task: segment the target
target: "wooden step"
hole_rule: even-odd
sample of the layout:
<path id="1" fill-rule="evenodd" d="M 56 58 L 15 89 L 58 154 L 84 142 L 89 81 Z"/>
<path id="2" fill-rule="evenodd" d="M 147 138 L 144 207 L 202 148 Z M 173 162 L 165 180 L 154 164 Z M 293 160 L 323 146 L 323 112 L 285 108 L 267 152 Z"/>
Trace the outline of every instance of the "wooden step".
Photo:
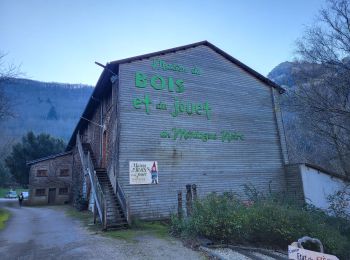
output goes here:
<path id="1" fill-rule="evenodd" d="M 127 221 L 115 222 L 117 221 L 111 221 L 106 225 L 128 225 Z"/>
<path id="2" fill-rule="evenodd" d="M 108 230 L 126 229 L 128 226 L 125 215 L 117 197 L 115 193 L 106 170 L 105 168 L 95 168 L 96 176 L 97 174 L 99 184 L 100 184 L 106 199 L 107 229 Z"/>
<path id="3" fill-rule="evenodd" d="M 108 224 L 107 229 L 108 230 L 112 231 L 115 230 L 120 230 L 127 229 L 128 227 L 127 223 L 126 225 L 113 225 L 109 226 Z"/>

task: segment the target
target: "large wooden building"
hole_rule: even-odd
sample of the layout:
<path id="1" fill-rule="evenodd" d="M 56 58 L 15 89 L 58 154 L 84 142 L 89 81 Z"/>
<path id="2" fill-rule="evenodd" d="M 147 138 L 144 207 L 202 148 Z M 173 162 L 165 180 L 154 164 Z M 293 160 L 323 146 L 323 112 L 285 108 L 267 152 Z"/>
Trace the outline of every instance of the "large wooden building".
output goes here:
<path id="1" fill-rule="evenodd" d="M 72 152 L 72 173 L 73 181 L 72 194 L 74 198 L 82 197 L 91 201 L 106 227 L 121 224 L 133 217 L 147 219 L 157 219 L 169 217 L 177 208 L 177 192 L 184 191 L 187 184 L 196 184 L 198 194 L 201 198 L 211 192 L 234 192 L 243 196 L 243 185 L 251 184 L 261 191 L 286 191 L 285 165 L 288 161 L 285 139 L 278 100 L 284 90 L 279 86 L 210 43 L 206 41 L 185 46 L 112 62 L 105 66 L 92 95 L 70 139 L 67 150 Z"/>

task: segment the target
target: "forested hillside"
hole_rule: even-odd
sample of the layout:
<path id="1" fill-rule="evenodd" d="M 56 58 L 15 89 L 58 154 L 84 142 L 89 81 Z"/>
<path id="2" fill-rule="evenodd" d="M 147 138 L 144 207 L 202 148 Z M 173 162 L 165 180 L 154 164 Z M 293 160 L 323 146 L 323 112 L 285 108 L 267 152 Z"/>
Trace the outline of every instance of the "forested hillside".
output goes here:
<path id="1" fill-rule="evenodd" d="M 281 99 L 282 113 L 288 148 L 289 162 L 294 163 L 307 162 L 321 166 L 331 171 L 342 172 L 336 159 L 336 152 L 332 146 L 323 138 L 315 132 L 315 130 L 303 116 L 304 112 L 294 108 L 295 97 L 294 93 L 298 91 L 298 84 L 303 84 L 304 82 L 297 76 L 302 66 L 304 70 L 308 63 L 303 65 L 292 62 L 283 62 L 277 66 L 269 73 L 268 77 L 272 80 L 286 89 L 286 92 L 282 95 Z M 298 83 L 296 83 L 296 77 L 298 77 Z"/>
<path id="2" fill-rule="evenodd" d="M 0 148 L 3 152 L 6 147 L 10 148 L 12 144 L 30 130 L 37 134 L 42 133 L 47 133 L 55 137 L 61 138 L 67 142 L 85 107 L 93 89 L 91 86 L 81 85 L 42 82 L 25 79 L 16 79 L 7 83 L 3 86 L 7 97 L 9 98 L 12 109 L 13 116 L 0 123 L 0 131 L 1 135 Z M 268 75 L 270 79 L 283 86 L 287 91 L 282 97 L 282 106 L 284 125 L 287 139 L 289 156 L 292 163 L 301 162 L 308 162 L 317 164 L 329 169 L 336 169 L 331 159 L 334 151 L 307 126 L 299 116 L 297 112 L 291 110 L 290 105 L 292 101 L 289 93 L 297 87 L 293 78 L 294 72 L 299 68 L 292 62 L 283 62 L 274 68 Z"/>
<path id="3" fill-rule="evenodd" d="M 3 87 L 6 95 L 10 101 L 11 109 L 13 116 L 0 123 L 1 140 L 0 141 L 0 148 L 10 144 L 17 140 L 30 130 L 37 134 L 43 132 L 62 139 L 67 142 L 85 107 L 93 89 L 91 86 L 84 85 L 40 82 L 26 79 L 16 79 L 5 83 Z"/>

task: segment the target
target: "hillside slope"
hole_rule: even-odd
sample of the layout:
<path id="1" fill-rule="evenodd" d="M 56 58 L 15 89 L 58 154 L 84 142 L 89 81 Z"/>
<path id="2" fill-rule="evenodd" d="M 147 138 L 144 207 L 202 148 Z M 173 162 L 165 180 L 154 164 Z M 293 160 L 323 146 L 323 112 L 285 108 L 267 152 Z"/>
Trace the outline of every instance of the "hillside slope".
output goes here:
<path id="1" fill-rule="evenodd" d="M 93 90 L 93 87 L 85 85 L 79 85 L 56 83 L 49 83 L 36 81 L 25 79 L 14 79 L 2 86 L 6 95 L 11 100 L 11 106 L 14 117 L 0 123 L 0 134 L 1 132 L 0 148 L 6 144 L 18 140 L 22 135 L 31 130 L 36 133 L 46 133 L 61 138 L 67 142 L 84 109 Z"/>
<path id="2" fill-rule="evenodd" d="M 339 168 L 339 163 L 334 158 L 336 157 L 336 153 L 333 148 L 327 141 L 315 132 L 297 111 L 293 110 L 293 92 L 297 90 L 298 86 L 295 82 L 294 77 L 297 75 L 301 65 L 293 62 L 283 62 L 277 66 L 269 73 L 268 78 L 272 80 L 286 89 L 286 93 L 282 95 L 281 101 L 283 119 L 288 148 L 288 153 L 290 162 L 293 163 L 307 162 L 321 166 L 329 170 L 337 172 L 341 172 L 341 168 Z"/>

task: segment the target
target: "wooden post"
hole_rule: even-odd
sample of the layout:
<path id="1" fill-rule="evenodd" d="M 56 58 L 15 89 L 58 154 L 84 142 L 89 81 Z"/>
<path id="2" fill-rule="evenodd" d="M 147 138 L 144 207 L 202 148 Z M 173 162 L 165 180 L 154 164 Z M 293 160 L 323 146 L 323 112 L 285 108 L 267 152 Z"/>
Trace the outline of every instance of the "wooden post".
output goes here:
<path id="1" fill-rule="evenodd" d="M 193 199 L 195 202 L 197 199 L 197 189 L 196 184 L 192 184 Z"/>
<path id="2" fill-rule="evenodd" d="M 187 193 L 186 191 L 186 206 L 187 216 L 191 216 L 192 212 L 192 197 L 191 186 L 192 185 L 188 184 L 186 186 Z"/>
<path id="3" fill-rule="evenodd" d="M 104 200 L 103 215 L 103 230 L 106 231 L 107 229 L 107 213 L 106 200 Z"/>
<path id="4" fill-rule="evenodd" d="M 126 207 L 126 216 L 128 225 L 131 226 L 132 222 L 131 224 L 130 208 L 128 197 L 128 196 L 125 197 Z"/>
<path id="5" fill-rule="evenodd" d="M 96 224 L 97 210 L 96 204 L 96 200 L 94 198 L 94 207 L 93 212 L 94 224 Z"/>
<path id="6" fill-rule="evenodd" d="M 178 215 L 179 219 L 181 219 L 183 215 L 182 206 L 182 191 L 178 191 Z"/>

